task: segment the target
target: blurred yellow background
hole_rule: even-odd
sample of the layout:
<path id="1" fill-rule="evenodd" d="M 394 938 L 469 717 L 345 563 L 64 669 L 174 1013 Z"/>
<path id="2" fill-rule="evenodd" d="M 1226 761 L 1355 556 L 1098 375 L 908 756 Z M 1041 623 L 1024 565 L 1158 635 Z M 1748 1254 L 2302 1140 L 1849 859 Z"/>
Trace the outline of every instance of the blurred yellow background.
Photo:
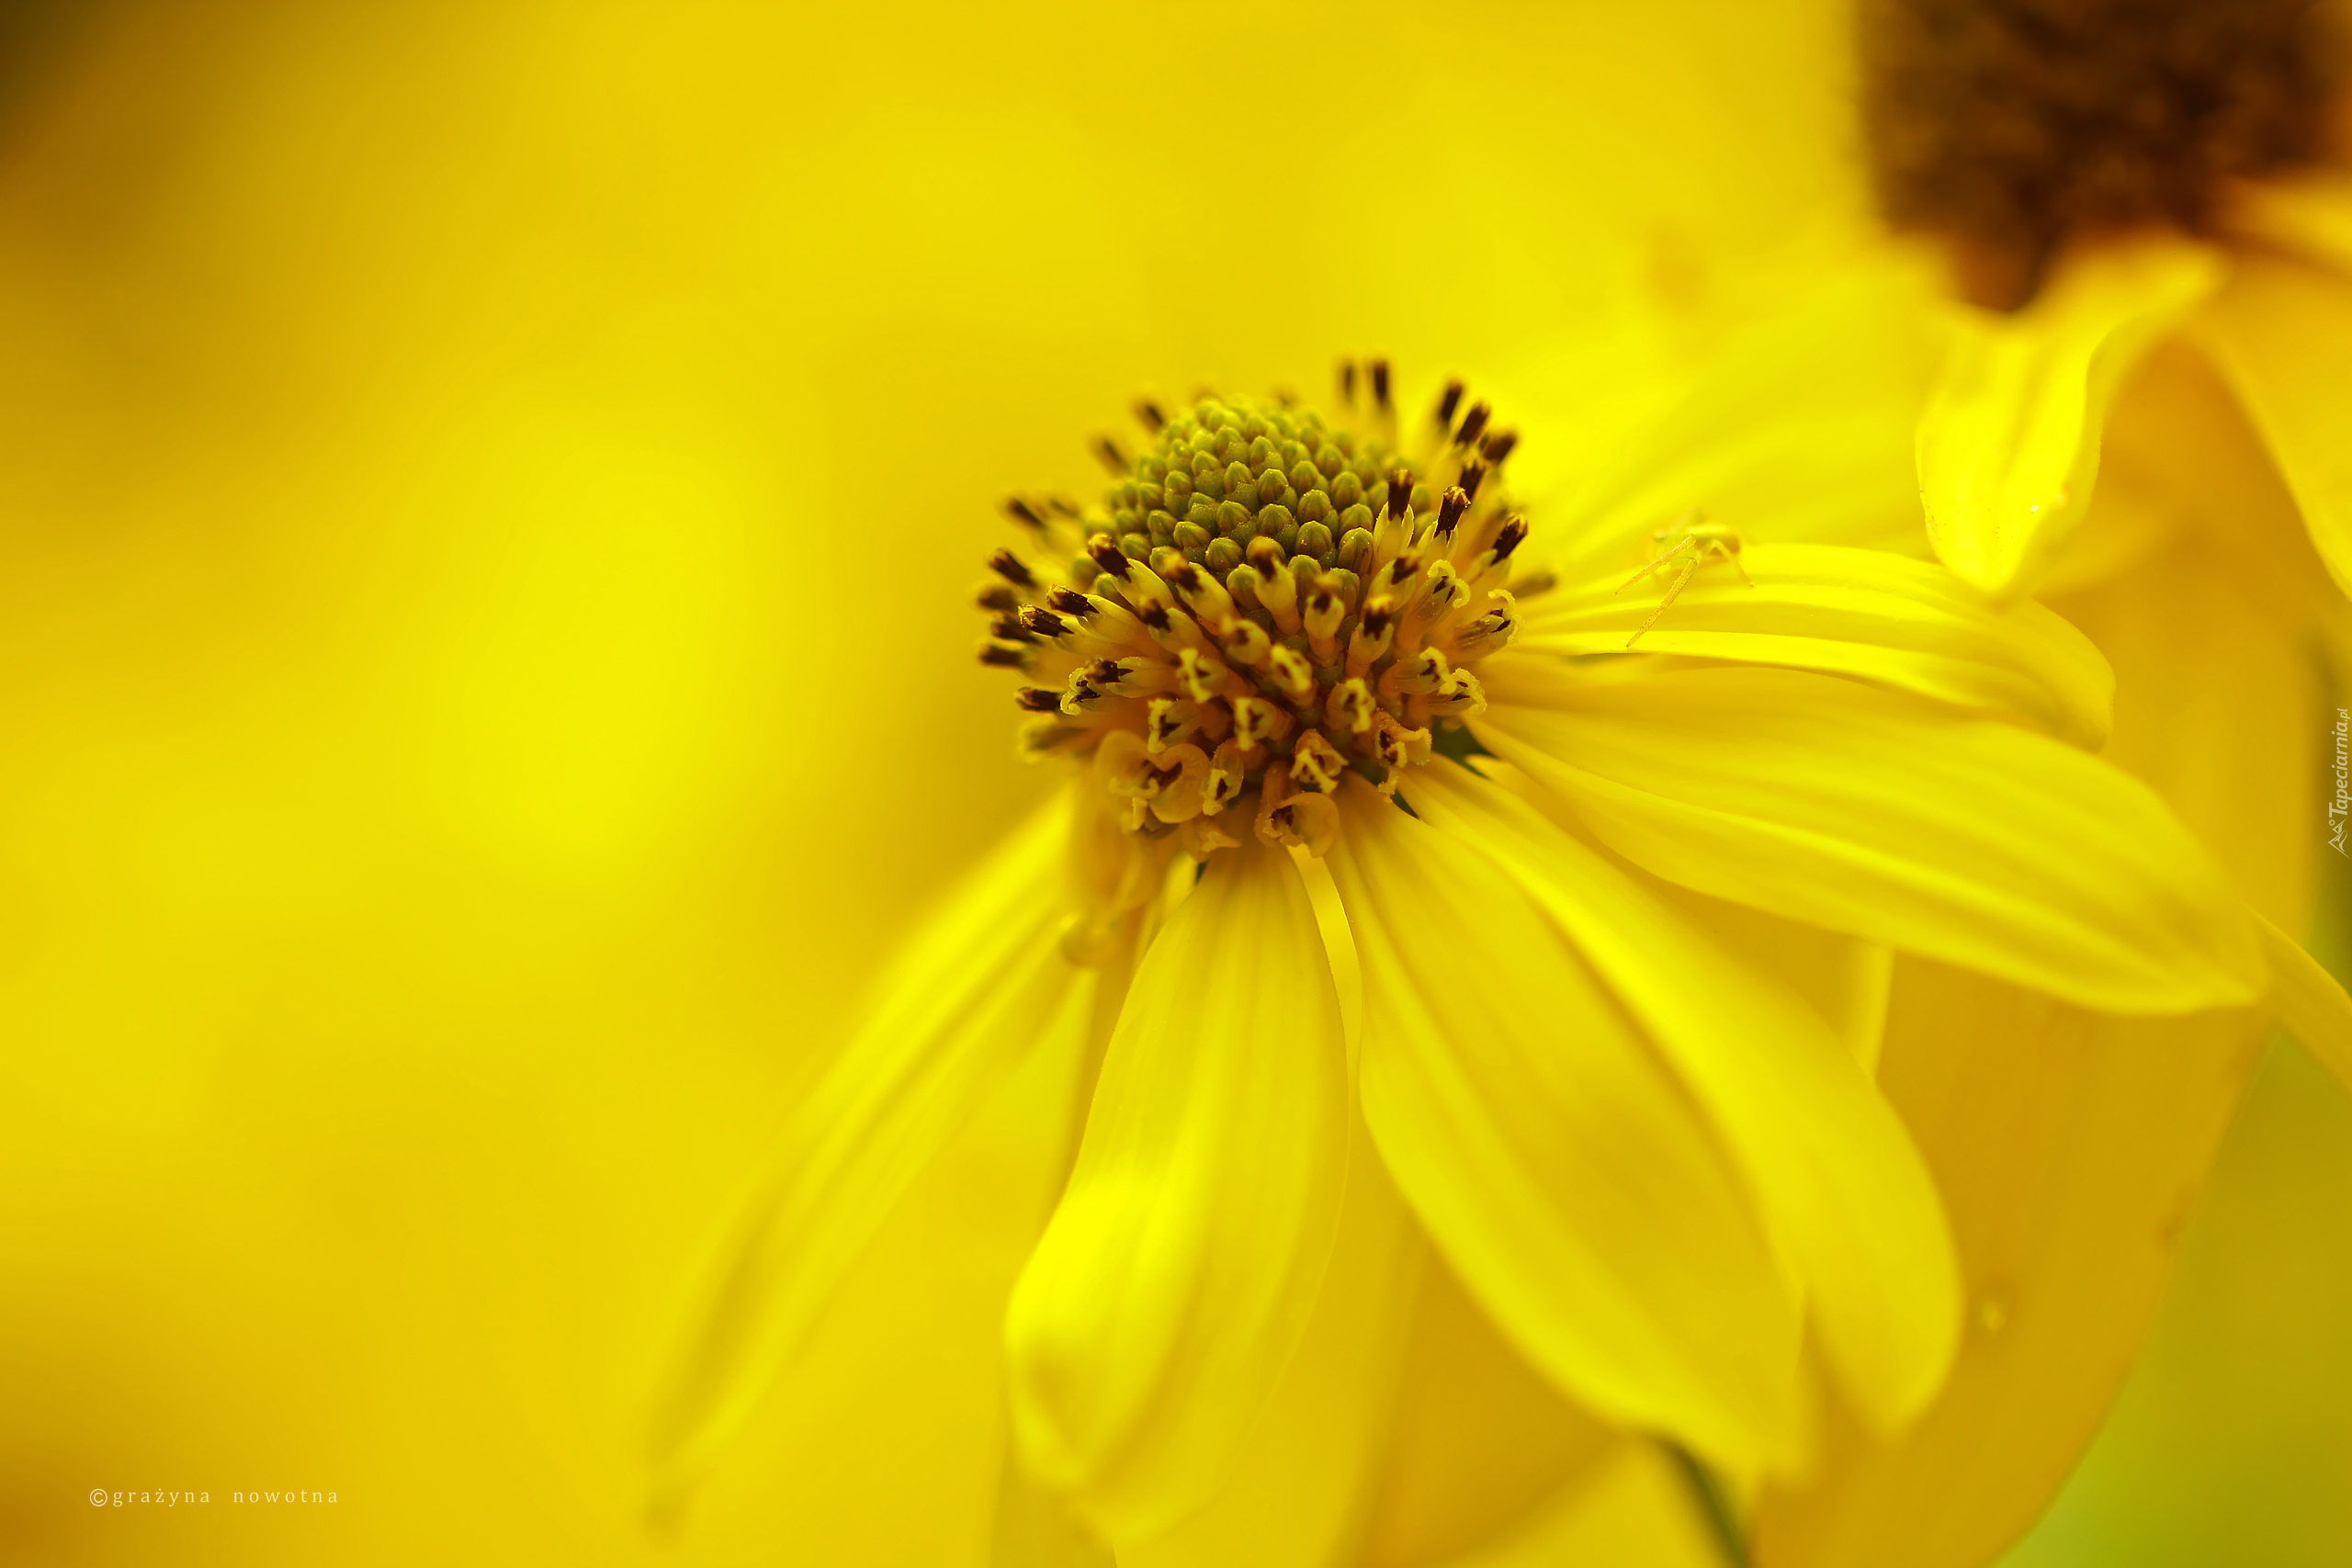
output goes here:
<path id="1" fill-rule="evenodd" d="M 898 930 L 1044 786 L 1012 759 L 1005 683 L 975 665 L 968 594 L 1007 490 L 1091 486 L 1082 444 L 1143 387 L 1318 385 L 1339 352 L 1387 351 L 1418 389 L 1455 370 L 1552 422 L 1521 449 L 1538 484 L 1659 395 L 1722 333 L 1843 243 L 1857 186 L 1820 183 L 1846 133 L 1838 4 L 1183 5 L 743 6 L 529 3 L 378 6 L 50 0 L 9 20 L 0 141 L 0 1556 L 35 1563 L 977 1562 L 994 1495 L 993 1312 L 1019 1240 L 978 1218 L 1040 1180 L 1012 1111 L 975 1132 L 915 1201 L 973 1221 L 956 1258 L 887 1240 L 825 1344 L 676 1540 L 639 1527 L 639 1426 L 657 1353 L 695 1257 Z M 2117 1426 L 2024 1562 L 2209 1562 L 2149 1519 L 2324 1521 L 2351 1492 L 2352 1111 L 2314 1071 L 2274 1060 L 2192 1239 L 2192 1268 Z M 210 1492 L 208 1506 L 89 1506 L 95 1490 Z M 334 1490 L 334 1505 L 231 1506 L 249 1488 Z"/>

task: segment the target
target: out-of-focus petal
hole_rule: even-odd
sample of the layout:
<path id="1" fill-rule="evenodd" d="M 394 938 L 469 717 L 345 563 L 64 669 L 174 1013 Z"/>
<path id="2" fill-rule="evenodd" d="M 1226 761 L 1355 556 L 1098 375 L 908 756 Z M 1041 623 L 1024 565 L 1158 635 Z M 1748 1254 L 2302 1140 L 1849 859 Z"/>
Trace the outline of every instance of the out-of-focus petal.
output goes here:
<path id="1" fill-rule="evenodd" d="M 1307 1333 L 1250 1432 L 1234 1478 L 1208 1506 L 1163 1536 L 1121 1551 L 1121 1568 L 1289 1568 L 1338 1562 L 1358 1532 L 1384 1457 L 1427 1246 L 1379 1159 L 1351 1159 L 1340 1230 Z"/>
<path id="2" fill-rule="evenodd" d="M 671 1500 L 694 1484 L 787 1363 L 840 1281 L 910 1185 L 1003 1078 L 1044 1043 L 1084 1027 L 1086 989 L 1056 940 L 1069 908 L 1061 892 L 1072 805 L 1066 792 L 1037 811 L 941 906 L 882 978 L 876 1010 L 787 1122 L 770 1168 L 728 1243 L 696 1331 L 662 1396 L 656 1441 L 660 1495 Z"/>
<path id="3" fill-rule="evenodd" d="M 1940 567 L 1878 551 L 1792 543 L 1748 547 L 1740 557 L 1746 576 L 1724 561 L 1704 563 L 1637 646 L 1643 651 L 1806 669 L 1850 676 L 2035 727 L 2075 744 L 2095 748 L 2107 738 L 2113 677 L 2093 643 L 2061 617 L 2035 604 L 1997 610 Z M 1658 604 L 1666 583 L 1655 579 L 1625 588 L 1622 571 L 1577 588 L 1562 587 L 1525 608 L 1514 649 L 1576 655 L 1620 652 Z M 1680 563 L 1668 562 L 1660 574 L 1670 578 Z"/>
<path id="4" fill-rule="evenodd" d="M 2145 785 L 2064 745 L 2010 725 L 1949 716 L 1848 680 L 1766 668 L 1687 668 L 1611 683 L 1579 681 L 1574 671 L 1513 657 L 1485 668 L 1490 709 L 1470 722 L 1480 741 L 1566 798 L 1609 846 L 1669 882 L 2001 976 L 2079 1004 L 2127 1014 L 2177 1013 L 2244 1003 L 2261 994 L 2265 970 L 2241 906 L 2205 855 Z"/>
<path id="5" fill-rule="evenodd" d="M 1745 1171 L 1775 1236 L 1789 1247 L 1804 1276 L 1808 1312 L 1849 1396 L 1880 1429 L 1894 1430 L 1915 1416 L 1939 1387 L 1959 1337 L 1960 1280 L 1940 1207 L 1922 1159 L 1854 1056 L 1818 1013 L 1651 896 L 1634 877 L 1510 791 L 1443 761 L 1411 775 L 1405 793 L 1425 820 L 1484 852 L 1537 901 L 1674 1066 Z"/>
<path id="6" fill-rule="evenodd" d="M 1023 1463 L 1119 1546 L 1159 1533 L 1207 1502 L 1224 1483 L 1307 1325 L 1339 1220 L 1348 1153 L 1348 1065 L 1338 1002 L 1309 897 L 1285 855 L 1255 844 L 1216 856 L 1144 955 L 1112 1037 L 1070 1184 L 1012 1296 L 1006 1327 L 1013 1428 Z"/>
<path id="7" fill-rule="evenodd" d="M 1432 1257 L 1424 1269 L 1393 1414 L 1384 1470 L 1364 1526 L 1363 1568 L 1424 1568 L 1510 1535 L 1544 1503 L 1612 1451 L 1618 1433 L 1570 1402 L 1510 1345 L 1442 1259 Z"/>
<path id="8" fill-rule="evenodd" d="M 2258 1014 L 2237 1012 L 2158 1020 L 2101 1018 L 1976 976 L 1906 957 L 1898 962 L 1881 1082 L 1926 1154 L 1951 1216 L 1971 1298 L 1967 1334 L 1947 1388 L 1917 1427 L 1891 1444 L 1869 1438 L 1841 1417 L 1829 1423 L 1827 1453 L 1810 1483 L 1767 1490 L 1757 1514 L 1758 1568 L 1975 1568 L 1992 1559 L 2046 1505 L 2103 1416 L 2152 1317 L 2179 1233 L 2263 1032 Z"/>
<path id="9" fill-rule="evenodd" d="M 2324 843 L 2320 750 L 2327 741 L 2312 626 L 2245 580 L 2246 557 L 2188 539 L 2155 554 L 2118 578 L 2057 601 L 2059 610 L 2100 643 L 2120 674 L 2116 730 L 2102 759 L 2146 782 L 2208 849 L 2238 891 L 2264 917 L 2290 931 L 2303 931 L 2311 916 L 2318 847 Z"/>
<path id="10" fill-rule="evenodd" d="M 1366 998 L 1362 1086 L 1365 1120 L 1399 1187 L 1452 1265 L 1529 1358 L 1582 1402 L 1607 1417 L 1670 1434 L 1739 1471 L 1789 1459 L 1795 1444 L 1797 1314 L 1732 1164 L 1680 1089 L 1552 923 L 1492 861 L 1351 781 L 1342 841 L 1329 857 L 1363 956 Z"/>
<path id="11" fill-rule="evenodd" d="M 2352 1001 L 2342 986 L 2302 948 L 2268 921 L 2256 919 L 2272 970 L 2282 1025 L 2348 1089 L 2352 1089 Z"/>
<path id="12" fill-rule="evenodd" d="M 1613 1568 L 1724 1568 L 1725 1549 L 1708 1518 L 1683 1465 L 1652 1440 L 1627 1437 L 1502 1542 L 1446 1562 L 1442 1568 L 1556 1568 L 1565 1564 Z"/>
<path id="13" fill-rule="evenodd" d="M 2242 257 L 2229 284 L 2199 311 L 2192 325 L 2196 337 L 2218 363 L 2259 428 L 2295 497 L 2314 544 L 2337 584 L 2352 593 L 2352 383 L 2344 367 L 2352 362 L 2352 278 L 2281 257 L 2257 254 Z"/>
<path id="14" fill-rule="evenodd" d="M 2070 258 L 2030 306 L 2011 315 L 1958 307 L 1949 355 L 1922 414 L 1917 442 L 1919 484 L 1930 536 L 1940 558 L 1965 581 L 2001 597 L 2024 590 L 2047 554 L 2070 532 L 2091 499 L 2109 400 L 2119 380 L 2152 342 L 2221 282 L 2222 265 L 2211 249 L 2184 241 L 2145 238 L 2090 250 Z"/>

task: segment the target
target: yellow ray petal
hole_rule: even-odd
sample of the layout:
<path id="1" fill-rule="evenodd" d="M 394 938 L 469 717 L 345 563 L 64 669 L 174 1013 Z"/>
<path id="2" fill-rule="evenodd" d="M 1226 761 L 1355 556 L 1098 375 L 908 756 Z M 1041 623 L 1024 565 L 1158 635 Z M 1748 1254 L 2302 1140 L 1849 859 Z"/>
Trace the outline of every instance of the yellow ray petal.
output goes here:
<path id="1" fill-rule="evenodd" d="M 1751 541 L 1799 539 L 1923 552 L 1910 437 L 1939 354 L 1928 305 L 1937 288 L 1929 270 L 1872 255 L 1867 264 L 1841 271 L 1810 298 L 1752 326 L 1712 361 L 1675 405 L 1586 446 L 1572 490 L 1546 501 L 1529 547 L 1570 581 L 1616 570 L 1621 579 L 1654 531 L 1693 508 L 1740 528 Z M 1566 427 L 1572 432 L 1588 418 L 1580 409 Z"/>
<path id="2" fill-rule="evenodd" d="M 1980 1568 L 2033 1519 L 2065 1476 L 2106 1411 L 2151 1320 L 2184 1221 L 2264 1032 L 2258 1013 L 2234 1012 L 2153 1021 L 2102 1018 L 1944 965 L 1898 958 L 1881 1082 L 1926 1154 L 1951 1216 L 1970 1294 L 1968 1330 L 1948 1386 L 1917 1427 L 1888 1444 L 1833 1417 L 1820 1471 L 1804 1484 L 1766 1489 L 1757 1512 L 1756 1562 L 1763 1568 Z"/>
<path id="3" fill-rule="evenodd" d="M 1355 1540 L 1384 1453 L 1427 1246 L 1379 1159 L 1351 1160 L 1340 1230 L 1306 1335 L 1250 1433 L 1233 1480 L 1206 1508 L 1161 1537 L 1121 1551 L 1121 1568 L 1292 1568 L 1340 1562 Z"/>
<path id="4" fill-rule="evenodd" d="M 1646 870 L 1684 886 L 2011 979 L 2078 1003 L 2129 1014 L 2176 1013 L 2245 1003 L 2262 993 L 2265 970 L 2241 906 L 2201 851 L 2143 784 L 2057 742 L 2009 725 L 1948 716 L 1860 683 L 1795 671 L 1703 667 L 1611 683 L 1580 682 L 1573 671 L 1512 657 L 1485 667 L 1490 709 L 1471 723 L 1481 742 L 1569 800 L 1598 837 Z"/>
<path id="5" fill-rule="evenodd" d="M 1614 1568 L 1725 1568 L 1724 1550 L 1705 1517 L 1680 1462 L 1653 1441 L 1627 1437 L 1505 1540 L 1464 1556 L 1447 1560 L 1442 1568 L 1560 1568 L 1561 1564 Z"/>
<path id="6" fill-rule="evenodd" d="M 661 1400 L 655 1433 L 658 1501 L 672 1505 L 695 1483 L 791 1359 L 834 1290 L 908 1187 L 1005 1077 L 1044 1043 L 1084 1027 L 1086 990 L 1056 940 L 1069 906 L 1061 892 L 1072 810 L 1067 793 L 1042 807 L 941 906 L 884 976 L 875 1010 L 786 1124 L 766 1173 L 720 1253 L 709 1297 Z"/>
<path id="7" fill-rule="evenodd" d="M 1797 997 L 1667 908 L 1611 860 L 1549 820 L 1521 796 L 1443 761 L 1412 774 L 1405 792 L 1424 820 L 1487 853 L 1542 906 L 1679 1072 L 1751 1181 L 1769 1224 L 1800 1265 L 1814 1321 L 1848 1394 L 1880 1429 L 1894 1429 L 1914 1417 L 1939 1386 L 1959 1336 L 1960 1285 L 1950 1237 L 1925 1163 L 1845 1043 Z"/>
<path id="8" fill-rule="evenodd" d="M 1526 1355 L 1565 1389 L 1605 1417 L 1669 1432 L 1736 1470 L 1789 1459 L 1794 1447 L 1797 1314 L 1728 1159 L 1657 1059 L 1552 924 L 1493 862 L 1351 781 L 1341 845 L 1328 855 L 1356 934 L 1366 985 L 1363 1087 L 1365 1120 L 1396 1182 L 1449 1262 Z"/>
<path id="9" fill-rule="evenodd" d="M 2352 278 L 2270 254 L 2243 257 L 2230 284 L 2199 311 L 2190 330 L 2222 368 L 2266 440 L 2301 509 L 2313 542 L 2338 586 L 2352 593 L 2352 389 L 2343 367 L 2352 361 Z"/>
<path id="10" fill-rule="evenodd" d="M 1999 611 L 1942 568 L 1882 552 L 1816 545 L 1766 543 L 1744 550 L 1745 580 L 1725 562 L 1701 566 L 1664 615 L 1640 638 L 1639 650 L 1815 670 L 1849 675 L 2038 728 L 2075 744 L 2095 748 L 2107 739 L 2113 678 L 2095 646 L 2064 619 L 2036 604 Z M 1617 654 L 1658 604 L 1663 583 L 1651 582 L 1618 592 L 1624 573 L 1616 570 L 1578 589 L 1562 588 L 1532 603 L 1511 646 L 1529 652 Z"/>
<path id="11" fill-rule="evenodd" d="M 1612 1451 L 1618 1433 L 1570 1402 L 1510 1344 L 1442 1258 L 1430 1258 L 1422 1273 L 1383 1473 L 1366 1521 L 1362 1568 L 1424 1568 L 1508 1535 L 1545 1500 Z"/>
<path id="12" fill-rule="evenodd" d="M 1965 581 L 1990 594 L 2023 592 L 2044 558 L 2070 532 L 2091 499 L 2108 402 L 2120 377 L 2156 337 L 2220 283 L 2221 265 L 2211 249 L 2186 242 L 2148 238 L 2094 249 L 2071 258 L 2031 306 L 2012 315 L 1958 308 L 1948 356 L 1922 414 L 1917 440 L 1919 482 L 1930 536 L 1940 558 Z"/>
<path id="13" fill-rule="evenodd" d="M 1159 1533 L 1208 1502 L 1230 1475 L 1248 1433 L 1305 1330 L 1338 1222 L 1347 1159 L 1349 1113 L 1345 1045 L 1339 1006 L 1309 898 L 1285 855 L 1255 845 L 1217 855 L 1145 954 L 1112 1037 L 1071 1182 L 1012 1296 L 1006 1327 L 1012 1424 L 1023 1463 L 1120 1546 Z"/>
<path id="14" fill-rule="evenodd" d="M 2348 1089 L 2352 1089 L 2352 1002 L 2344 987 L 2299 945 L 2266 919 L 2256 919 L 2271 965 L 2281 1025 Z"/>

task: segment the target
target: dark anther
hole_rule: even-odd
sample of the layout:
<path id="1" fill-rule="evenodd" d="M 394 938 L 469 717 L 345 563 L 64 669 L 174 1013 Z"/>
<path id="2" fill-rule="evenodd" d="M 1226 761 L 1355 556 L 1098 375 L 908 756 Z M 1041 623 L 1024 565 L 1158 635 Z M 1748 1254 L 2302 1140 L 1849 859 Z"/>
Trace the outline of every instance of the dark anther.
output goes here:
<path id="1" fill-rule="evenodd" d="M 1357 377 L 1357 366 L 1352 360 L 1343 359 L 1339 364 L 1338 374 L 1341 400 L 1346 403 L 1352 403 L 1355 398 Z"/>
<path id="2" fill-rule="evenodd" d="M 1528 536 L 1529 526 L 1524 518 L 1514 514 L 1508 518 L 1498 532 L 1492 548 L 1497 560 L 1507 559 Z"/>
<path id="3" fill-rule="evenodd" d="M 1376 638 L 1389 629 L 1394 617 L 1394 609 L 1389 601 L 1384 598 L 1365 606 L 1361 624 L 1363 631 L 1367 637 Z"/>
<path id="4" fill-rule="evenodd" d="M 1156 604 L 1146 606 L 1137 616 L 1147 627 L 1156 632 L 1169 630 L 1172 624 L 1165 606 Z"/>
<path id="5" fill-rule="evenodd" d="M 1068 587 L 1055 587 L 1048 592 L 1046 601 L 1047 607 L 1061 615 L 1082 621 L 1091 617 L 1095 613 L 1095 607 L 1086 595 Z"/>
<path id="6" fill-rule="evenodd" d="M 1107 687 L 1114 684 L 1124 678 L 1125 672 L 1117 661 L 1109 660 L 1097 660 L 1083 671 L 1083 680 L 1101 686 Z"/>
<path id="7" fill-rule="evenodd" d="M 1068 518 L 1075 519 L 1082 516 L 1082 510 L 1079 504 L 1066 496 L 1057 494 L 1045 498 L 1047 508 L 1057 514 Z"/>
<path id="8" fill-rule="evenodd" d="M 1414 479 L 1408 469 L 1399 468 L 1391 471 L 1387 479 L 1387 492 L 1383 510 L 1387 514 L 1401 518 L 1410 515 L 1410 496 Z"/>
<path id="9" fill-rule="evenodd" d="M 1473 405 L 1464 418 L 1461 427 L 1454 434 L 1455 444 L 1465 448 L 1474 447 L 1490 417 L 1492 412 L 1485 402 L 1479 402 Z"/>
<path id="10" fill-rule="evenodd" d="M 1245 548 L 1244 554 L 1246 561 L 1261 574 L 1267 576 L 1283 568 L 1285 558 L 1284 553 L 1276 540 L 1261 536 L 1250 540 Z"/>
<path id="11" fill-rule="evenodd" d="M 1124 580 L 1129 564 L 1116 541 L 1107 533 L 1097 533 L 1087 540 L 1086 552 L 1102 571 Z"/>
<path id="12" fill-rule="evenodd" d="M 1150 433 L 1157 434 L 1166 427 L 1168 421 L 1164 412 L 1156 401 L 1147 397 L 1137 399 L 1133 407 L 1133 412 L 1140 423 Z"/>
<path id="13" fill-rule="evenodd" d="M 1383 411 L 1390 409 L 1390 366 L 1385 358 L 1374 358 L 1370 365 L 1370 373 L 1375 407 Z"/>
<path id="14" fill-rule="evenodd" d="M 1019 613 L 1006 613 L 993 617 L 989 624 L 989 636 L 1009 642 L 1027 642 L 1035 639 L 1023 625 Z"/>
<path id="15" fill-rule="evenodd" d="M 984 666 L 1019 669 L 1027 667 L 1028 655 L 1020 649 L 991 645 L 983 645 L 979 651 L 979 660 Z"/>
<path id="16" fill-rule="evenodd" d="M 1464 488 L 1458 485 L 1449 489 L 1441 501 L 1436 533 L 1441 536 L 1451 536 L 1470 505 L 1470 497 Z"/>
<path id="17" fill-rule="evenodd" d="M 1460 477 L 1460 487 L 1467 498 L 1474 502 L 1487 470 L 1485 466 L 1474 461 L 1464 466 Z"/>
<path id="18" fill-rule="evenodd" d="M 1035 713 L 1058 712 L 1061 694 L 1043 688 L 1034 687 L 1020 687 L 1014 694 L 1015 703 L 1022 710 Z"/>
<path id="19" fill-rule="evenodd" d="M 1051 639 L 1065 635 L 1067 628 L 1060 619 L 1050 612 L 1035 606 L 1027 606 L 1018 612 L 1018 618 L 1022 626 L 1034 636 L 1043 639 Z"/>
<path id="20" fill-rule="evenodd" d="M 1169 583 L 1189 596 L 1201 591 L 1202 574 L 1190 561 L 1182 561 L 1161 575 Z"/>
<path id="21" fill-rule="evenodd" d="M 1114 440 L 1106 434 L 1097 436 L 1091 449 L 1093 455 L 1114 477 L 1126 477 L 1130 463 Z"/>
<path id="22" fill-rule="evenodd" d="M 1488 462 L 1495 465 L 1500 465 L 1515 447 L 1518 438 L 1517 433 L 1512 431 L 1498 431 L 1487 438 L 1481 449 Z"/>
<path id="23" fill-rule="evenodd" d="M 1008 549 L 999 549 L 989 560 L 989 568 L 1015 586 L 1026 589 L 1035 587 L 1037 581 L 1031 570 Z"/>
<path id="24" fill-rule="evenodd" d="M 1002 505 L 1006 513 L 1015 521 L 1034 529 L 1041 531 L 1046 527 L 1044 520 L 1026 500 L 1017 495 L 1006 499 Z"/>
<path id="25" fill-rule="evenodd" d="M 1006 612 L 1017 610 L 1020 601 L 1010 585 L 1000 583 L 987 585 L 979 591 L 977 596 L 978 607 L 985 611 Z"/>
<path id="26" fill-rule="evenodd" d="M 1443 389 L 1435 414 L 1436 423 L 1442 429 L 1451 430 L 1454 416 L 1465 389 L 1464 384 L 1459 379 L 1448 380 Z"/>

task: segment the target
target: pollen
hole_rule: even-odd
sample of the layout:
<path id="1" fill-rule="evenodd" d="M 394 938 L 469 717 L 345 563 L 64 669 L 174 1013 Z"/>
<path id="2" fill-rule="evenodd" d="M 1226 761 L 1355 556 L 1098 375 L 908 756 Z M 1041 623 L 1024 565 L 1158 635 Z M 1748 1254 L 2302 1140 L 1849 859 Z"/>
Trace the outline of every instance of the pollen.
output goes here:
<path id="1" fill-rule="evenodd" d="M 2322 153 L 2340 51 L 2313 0 L 1863 0 L 1860 32 L 1866 134 L 1879 202 L 1890 222 L 1953 243 L 1968 290 L 1984 304 L 2010 310 L 2030 301 L 2059 248 L 2075 234 L 2163 224 L 2200 234 L 2212 231 L 2228 183 L 2316 162 Z"/>
<path id="2" fill-rule="evenodd" d="M 1240 842 L 1243 832 L 1321 853 L 1338 828 L 1332 795 L 1350 772 L 1391 793 L 1403 771 L 1427 762 L 1438 739 L 1486 706 L 1475 667 L 1509 644 L 1515 624 L 1511 560 L 1529 529 L 1508 503 L 1501 470 L 1517 438 L 1451 382 L 1419 433 L 1400 439 L 1387 364 L 1342 364 L 1338 403 L 1328 417 L 1284 399 L 1202 397 L 1180 411 L 1146 400 L 1136 406 L 1147 437 L 1134 453 L 1106 435 L 1092 449 L 1115 477 L 1097 507 L 1017 496 L 1004 506 L 1023 538 L 992 558 L 977 602 L 989 618 L 982 662 L 1019 672 L 1024 755 L 1070 758 L 1088 768 L 1127 833 L 1177 840 L 1198 859 Z"/>

